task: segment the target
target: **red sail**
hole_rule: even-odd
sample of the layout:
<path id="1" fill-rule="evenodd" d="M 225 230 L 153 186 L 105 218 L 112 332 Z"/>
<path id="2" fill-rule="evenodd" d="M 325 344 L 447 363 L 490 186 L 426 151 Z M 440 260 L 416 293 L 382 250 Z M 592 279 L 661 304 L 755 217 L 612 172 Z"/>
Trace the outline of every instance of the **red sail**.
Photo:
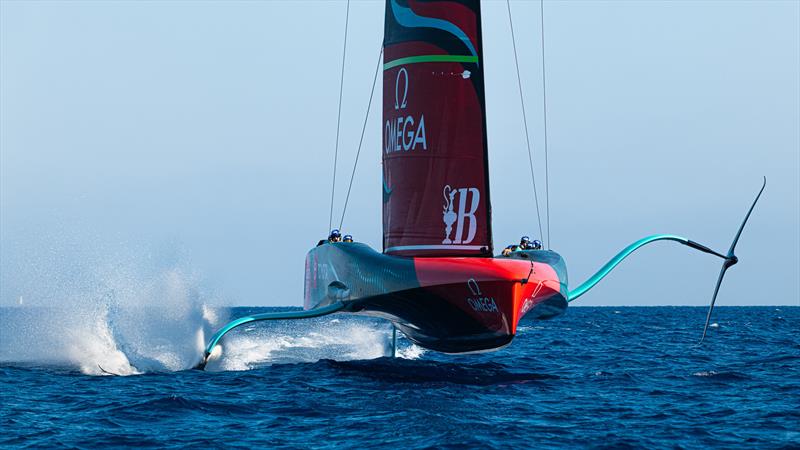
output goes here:
<path id="1" fill-rule="evenodd" d="M 484 89 L 479 0 L 437 1 L 405 0 L 387 0 L 384 43 L 383 114 L 383 232 L 384 253 L 412 256 L 491 256 L 492 249 L 486 137 Z"/>

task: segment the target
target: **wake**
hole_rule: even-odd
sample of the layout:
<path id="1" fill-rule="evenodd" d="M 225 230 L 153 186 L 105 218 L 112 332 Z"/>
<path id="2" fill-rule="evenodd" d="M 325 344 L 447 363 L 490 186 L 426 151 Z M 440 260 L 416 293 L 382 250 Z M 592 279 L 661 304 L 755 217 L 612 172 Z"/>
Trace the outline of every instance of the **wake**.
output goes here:
<path id="1" fill-rule="evenodd" d="M 140 247 L 107 248 L 100 243 L 78 243 L 58 238 L 3 247 L 0 317 L 0 364 L 66 368 L 90 375 L 132 375 L 153 372 L 171 372 L 191 369 L 201 361 L 207 340 L 235 314 L 230 308 L 209 307 L 220 299 L 203 290 L 199 277 L 174 262 L 165 266 Z M 324 318 L 255 324 L 227 335 L 208 364 L 208 370 L 247 370 L 271 364 L 309 362 L 325 359 L 346 360 L 378 358 L 389 354 L 391 327 L 384 321 L 343 316 L 329 316 Z M 402 340 L 398 356 L 416 359 L 422 350 Z"/>
<path id="2" fill-rule="evenodd" d="M 178 269 L 170 269 L 147 281 L 127 275 L 108 280 L 95 292 L 82 292 L 66 296 L 59 307 L 20 306 L 0 308 L 0 320 L 4 325 L 0 342 L 0 364 L 67 367 L 88 375 L 134 375 L 153 372 L 173 372 L 191 369 L 200 361 L 208 338 L 231 318 L 231 308 L 210 308 L 202 300 L 191 278 Z M 275 364 L 315 362 L 324 359 L 343 361 L 380 358 L 391 354 L 391 329 L 387 322 L 363 318 L 330 316 L 314 319 L 253 324 L 230 333 L 217 348 L 207 367 L 208 371 L 245 371 Z M 400 338 L 397 357 L 416 360 L 423 353 L 422 349 Z"/>
<path id="3" fill-rule="evenodd" d="M 3 308 L 0 313 L 4 325 L 0 342 L 0 362 L 69 367 L 90 375 L 118 374 L 122 375 L 183 370 L 192 366 L 198 359 L 206 337 L 224 317 L 202 303 L 190 278 L 178 269 L 171 269 L 147 280 L 120 273 L 96 285 L 94 293 L 82 288 L 57 299 L 58 306 L 22 306 Z"/>
<path id="4" fill-rule="evenodd" d="M 215 350 L 205 370 L 210 371 L 235 371 L 250 370 L 274 364 L 301 363 L 310 363 L 325 359 L 343 361 L 375 359 L 391 355 L 391 327 L 384 321 L 363 318 L 327 316 L 323 318 L 253 324 L 231 333 Z M 418 359 L 424 352 L 421 348 L 399 338 L 397 357 L 407 359 Z"/>

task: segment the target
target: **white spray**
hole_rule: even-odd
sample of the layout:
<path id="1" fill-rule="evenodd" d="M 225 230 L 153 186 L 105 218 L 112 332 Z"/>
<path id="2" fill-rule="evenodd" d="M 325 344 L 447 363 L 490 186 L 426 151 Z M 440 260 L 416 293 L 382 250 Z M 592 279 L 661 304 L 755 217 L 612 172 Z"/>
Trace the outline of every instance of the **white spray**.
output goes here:
<path id="1" fill-rule="evenodd" d="M 229 319 L 230 308 L 211 308 L 206 304 L 219 302 L 217 297 L 203 291 L 198 277 L 179 263 L 163 264 L 147 253 L 125 247 L 122 251 L 110 251 L 95 246 L 76 257 L 75 245 L 67 246 L 60 242 L 55 246 L 38 246 L 39 251 L 4 252 L 3 261 L 5 285 L 2 290 L 4 302 L 0 309 L 0 363 L 65 366 L 93 375 L 111 374 L 128 375 L 156 371 L 173 371 L 190 369 L 199 362 L 208 338 Z M 389 328 L 384 322 L 364 320 L 342 316 L 290 322 L 257 323 L 232 332 L 222 342 L 221 355 L 209 363 L 208 370 L 245 370 L 264 365 L 287 362 L 310 362 L 325 358 L 341 360 L 377 358 L 388 354 Z M 401 346 L 398 356 L 416 359 L 421 353 L 416 346 Z M 21 295 L 26 300 L 22 304 L 17 300 Z"/>

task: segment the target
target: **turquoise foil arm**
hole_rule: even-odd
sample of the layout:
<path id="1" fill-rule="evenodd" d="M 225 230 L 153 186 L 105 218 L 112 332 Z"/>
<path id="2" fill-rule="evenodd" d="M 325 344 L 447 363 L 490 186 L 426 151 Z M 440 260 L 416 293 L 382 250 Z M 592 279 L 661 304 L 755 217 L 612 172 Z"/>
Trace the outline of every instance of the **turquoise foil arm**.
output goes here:
<path id="1" fill-rule="evenodd" d="M 213 335 L 205 350 L 205 356 L 208 357 L 223 336 L 235 328 L 244 324 L 257 321 L 270 320 L 283 320 L 312 318 L 327 315 L 339 311 L 344 308 L 344 303 L 337 302 L 327 306 L 304 311 L 293 311 L 269 313 L 258 314 L 239 318 L 228 323 Z"/>
<path id="2" fill-rule="evenodd" d="M 685 245 L 691 245 L 688 239 L 676 235 L 661 234 L 650 236 L 640 239 L 626 247 L 607 263 L 602 268 L 583 283 L 568 293 L 568 302 L 572 302 L 584 294 L 592 288 L 614 269 L 623 260 L 632 253 L 643 246 L 656 241 L 668 240 L 678 242 Z"/>

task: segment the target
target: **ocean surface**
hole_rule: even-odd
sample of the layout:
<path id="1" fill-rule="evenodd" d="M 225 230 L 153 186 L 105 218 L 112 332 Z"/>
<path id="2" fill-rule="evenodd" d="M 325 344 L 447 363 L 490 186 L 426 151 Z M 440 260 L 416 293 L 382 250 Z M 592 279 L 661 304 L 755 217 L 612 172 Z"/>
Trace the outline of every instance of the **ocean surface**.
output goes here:
<path id="1" fill-rule="evenodd" d="M 388 358 L 391 330 L 385 321 L 337 315 L 297 322 L 264 322 L 239 329 L 224 339 L 222 353 L 203 371 L 188 369 L 199 359 L 202 344 L 214 327 L 231 318 L 277 308 L 176 308 L 121 311 L 108 305 L 79 311 L 26 307 L 0 308 L 0 447 L 138 447 L 341 448 L 553 448 L 800 448 L 800 307 L 717 307 L 707 341 L 698 347 L 706 310 L 692 307 L 570 307 L 564 316 L 548 321 L 524 320 L 512 345 L 492 353 L 454 356 L 425 351 L 400 338 L 398 358 Z"/>

